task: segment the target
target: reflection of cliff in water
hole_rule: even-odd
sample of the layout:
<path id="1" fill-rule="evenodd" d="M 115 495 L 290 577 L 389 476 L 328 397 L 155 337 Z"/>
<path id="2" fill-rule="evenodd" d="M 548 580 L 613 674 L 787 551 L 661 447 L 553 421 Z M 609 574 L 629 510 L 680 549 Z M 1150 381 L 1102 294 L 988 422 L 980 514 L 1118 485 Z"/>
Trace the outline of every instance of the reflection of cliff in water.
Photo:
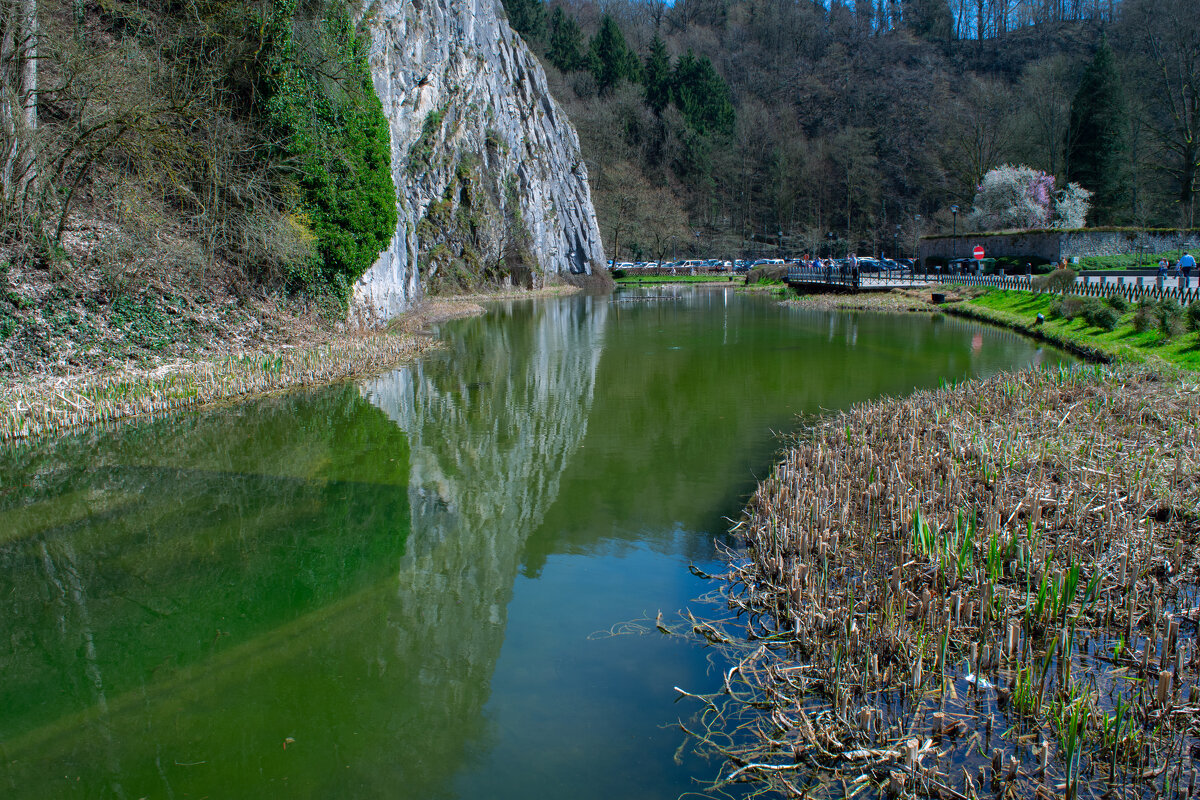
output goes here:
<path id="1" fill-rule="evenodd" d="M 525 324 L 488 327 L 492 335 L 480 337 L 474 329 L 483 319 L 457 324 L 446 337 L 451 352 L 443 362 L 431 361 L 364 382 L 362 393 L 407 432 L 410 446 L 409 498 L 412 511 L 412 535 L 400 567 L 399 590 L 419 596 L 423 618 L 395 622 L 410 646 L 437 660 L 429 665 L 431 677 L 467 669 L 472 682 L 487 683 L 503 642 L 506 609 L 526 538 L 536 529 L 557 496 L 560 478 L 586 432 L 600 356 L 607 303 L 580 298 L 560 303 L 509 303 L 492 310 L 492 314 L 529 316 Z"/>
<path id="2" fill-rule="evenodd" d="M 584 435 L 599 355 L 605 305 L 583 301 L 508 305 L 493 313 L 530 316 L 528 325 L 509 327 L 502 341 L 472 342 L 470 321 L 456 327 L 450 360 L 370 380 L 363 389 L 337 388 L 69 439 L 21 457 L 0 454 L 5 480 L 0 502 L 0 748 L 5 755 L 0 778 L 6 796 L 150 796 L 301 797 L 428 797 L 444 793 L 469 741 L 483 735 L 481 714 L 504 636 L 505 611 L 524 541 L 557 495 L 558 477 Z"/>

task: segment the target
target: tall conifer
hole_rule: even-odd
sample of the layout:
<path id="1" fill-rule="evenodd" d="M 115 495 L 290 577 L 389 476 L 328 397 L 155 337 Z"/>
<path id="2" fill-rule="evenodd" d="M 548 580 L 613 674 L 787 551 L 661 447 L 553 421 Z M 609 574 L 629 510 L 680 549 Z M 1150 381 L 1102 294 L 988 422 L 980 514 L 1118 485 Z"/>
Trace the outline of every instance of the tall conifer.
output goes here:
<path id="1" fill-rule="evenodd" d="M 1085 71 L 1080 86 L 1072 101 L 1066 144 L 1067 179 L 1093 192 L 1093 219 L 1100 225 L 1118 223 L 1125 215 L 1129 186 L 1126 137 L 1127 115 L 1124 93 L 1117 71 L 1114 56 L 1106 38 L 1102 38 L 1094 59 Z"/>
<path id="2" fill-rule="evenodd" d="M 607 14 L 602 17 L 600 28 L 590 42 L 589 67 L 595 77 L 598 89 L 601 94 L 607 94 L 624 80 L 636 81 L 640 80 L 641 66 L 636 54 L 629 48 L 621 31 L 614 19 Z"/>
<path id="3" fill-rule="evenodd" d="M 707 56 L 696 57 L 690 50 L 677 61 L 674 72 L 674 101 L 690 125 L 700 133 L 714 132 L 727 135 L 733 132 L 736 118 L 729 87 L 716 71 Z"/>
<path id="4" fill-rule="evenodd" d="M 575 18 L 565 13 L 561 7 L 556 7 L 551 15 L 549 47 L 547 55 L 550 62 L 562 72 L 571 72 L 582 69 L 586 66 L 586 59 L 582 51 L 583 38 L 581 30 Z"/>
<path id="5" fill-rule="evenodd" d="M 503 0 L 503 5 L 508 16 L 511 27 L 519 33 L 530 39 L 539 39 L 545 34 L 545 7 L 542 0 Z"/>
<path id="6" fill-rule="evenodd" d="M 915 35 L 931 42 L 949 42 L 953 33 L 954 20 L 948 0 L 911 0 L 905 4 L 904 20 Z"/>
<path id="7" fill-rule="evenodd" d="M 673 77 L 671 67 L 671 60 L 664 42 L 657 34 L 653 40 L 644 65 L 644 82 L 646 103 L 657 113 L 661 113 L 671 101 Z"/>

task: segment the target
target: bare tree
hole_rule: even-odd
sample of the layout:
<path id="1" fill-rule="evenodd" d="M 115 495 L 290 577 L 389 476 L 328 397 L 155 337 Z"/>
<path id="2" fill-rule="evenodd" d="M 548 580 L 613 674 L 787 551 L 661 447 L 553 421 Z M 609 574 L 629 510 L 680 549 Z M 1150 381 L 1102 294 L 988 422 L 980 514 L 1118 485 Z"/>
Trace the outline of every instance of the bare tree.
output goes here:
<path id="1" fill-rule="evenodd" d="M 953 111 L 946 144 L 945 161 L 957 194 L 961 199 L 973 197 L 975 188 L 989 170 L 1000 165 L 1008 155 L 1011 136 L 1009 120 L 1013 97 L 1007 87 L 998 81 L 972 76 L 969 80 L 968 88 Z"/>
<path id="2" fill-rule="evenodd" d="M 1032 63 L 1026 66 L 1017 89 L 1020 124 L 1023 135 L 1023 161 L 1043 169 L 1049 174 L 1062 176 L 1064 167 L 1062 152 L 1069 121 L 1071 98 L 1077 70 L 1074 61 L 1063 55 L 1055 55 Z"/>
<path id="3" fill-rule="evenodd" d="M 1147 123 L 1167 157 L 1160 167 L 1175 183 L 1183 224 L 1188 227 L 1195 225 L 1195 198 L 1200 185 L 1200 15 L 1196 14 L 1195 0 L 1126 0 L 1122 25 L 1139 56 L 1133 63 L 1139 82 L 1148 89 L 1151 111 Z"/>

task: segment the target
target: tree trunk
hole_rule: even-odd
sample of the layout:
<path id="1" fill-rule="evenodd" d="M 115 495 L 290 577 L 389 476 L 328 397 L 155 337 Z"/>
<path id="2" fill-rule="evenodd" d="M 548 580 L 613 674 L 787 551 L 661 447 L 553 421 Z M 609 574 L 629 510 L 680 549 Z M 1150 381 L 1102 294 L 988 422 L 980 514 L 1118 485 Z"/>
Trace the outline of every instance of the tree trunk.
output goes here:
<path id="1" fill-rule="evenodd" d="M 4 162 L 0 180 L 5 212 L 13 194 L 12 181 L 14 172 L 16 151 L 16 127 L 17 117 L 15 109 L 19 104 L 18 76 L 18 65 L 15 44 L 17 38 L 15 30 L 17 19 L 15 7 L 9 0 L 0 5 L 0 130 L 3 136 Z"/>
<path id="2" fill-rule="evenodd" d="M 3 127 L 6 151 L 3 170 L 4 200 L 7 205 L 20 204 L 22 197 L 30 197 L 36 185 L 35 138 L 38 125 L 38 80 L 37 49 L 39 32 L 36 0 L 11 0 L 5 3 L 0 33 L 4 38 L 0 50 L 0 72 L 4 79 L 0 104 L 0 123 Z"/>

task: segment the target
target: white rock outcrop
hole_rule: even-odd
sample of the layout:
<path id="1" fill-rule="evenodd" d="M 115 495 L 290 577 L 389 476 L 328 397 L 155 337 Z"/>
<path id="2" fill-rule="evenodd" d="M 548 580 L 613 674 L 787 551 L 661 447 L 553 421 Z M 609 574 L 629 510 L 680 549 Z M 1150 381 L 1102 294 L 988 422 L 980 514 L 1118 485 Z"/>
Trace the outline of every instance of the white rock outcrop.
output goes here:
<path id="1" fill-rule="evenodd" d="M 423 291 L 425 264 L 420 264 L 422 224 L 433 203 L 457 203 L 452 183 L 466 158 L 488 187 L 490 228 L 478 257 L 485 263 L 504 261 L 504 229 L 512 236 L 520 235 L 533 282 L 553 274 L 578 282 L 605 275 L 602 245 L 576 131 L 550 94 L 542 67 L 507 21 L 498 0 L 374 0 L 363 11 L 372 36 L 370 59 L 374 85 L 390 124 L 393 177 L 397 192 L 398 226 L 389 247 L 354 287 L 353 308 L 360 315 L 386 319 L 406 309 Z"/>

